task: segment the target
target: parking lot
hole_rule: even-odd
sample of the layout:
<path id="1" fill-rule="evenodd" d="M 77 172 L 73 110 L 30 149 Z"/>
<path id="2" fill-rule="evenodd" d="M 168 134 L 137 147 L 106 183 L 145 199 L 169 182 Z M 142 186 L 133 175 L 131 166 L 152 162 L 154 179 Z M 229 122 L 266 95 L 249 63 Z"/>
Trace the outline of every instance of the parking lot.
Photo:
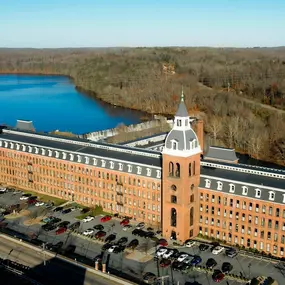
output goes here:
<path id="1" fill-rule="evenodd" d="M 111 234 L 116 234 L 116 241 L 122 237 L 127 237 L 129 242 L 134 239 L 139 239 L 139 245 L 134 252 L 128 250 L 117 254 L 105 252 L 103 256 L 103 262 L 108 261 L 109 266 L 113 269 L 124 272 L 132 276 L 141 276 L 143 272 L 153 272 L 159 277 L 164 279 L 164 284 L 169 284 L 173 281 L 180 284 L 187 282 L 199 282 L 196 284 L 209 285 L 216 284 L 212 279 L 212 275 L 194 270 L 190 270 L 186 275 L 178 271 L 172 271 L 171 267 L 165 268 L 161 268 L 153 258 L 155 254 L 156 248 L 153 240 L 131 235 L 134 227 L 127 231 L 124 231 L 119 219 L 112 218 L 109 222 L 100 222 L 102 216 L 98 216 L 93 220 L 86 223 L 80 222 L 80 226 L 78 230 L 80 233 L 97 225 L 102 224 L 107 236 Z M 178 248 L 179 251 L 188 253 L 192 255 L 198 255 L 203 259 L 200 265 L 204 266 L 209 258 L 214 258 L 217 263 L 216 269 L 221 269 L 223 262 L 230 262 L 233 266 L 232 274 L 241 275 L 248 278 L 252 278 L 261 275 L 266 276 L 270 276 L 283 285 L 285 278 L 272 263 L 265 261 L 239 255 L 234 258 L 229 258 L 223 253 L 216 255 L 212 254 L 210 248 L 205 251 L 200 251 L 198 242 L 193 247 L 189 248 L 184 247 Z M 55 230 L 47 232 L 41 228 L 42 224 L 24 225 L 24 221 L 30 216 L 22 216 L 17 218 L 6 219 L 9 228 L 29 235 L 36 234 L 40 240 L 54 244 L 62 240 L 65 247 L 70 244 L 76 245 L 76 253 L 92 260 L 101 253 L 103 242 L 88 238 L 68 231 L 59 235 L 55 235 Z M 46 211 L 45 216 L 54 216 L 59 218 L 63 221 L 69 221 L 71 224 L 78 220 L 76 219 L 80 214 L 81 209 L 77 209 L 69 213 L 53 212 L 53 208 Z M 4 193 L 0 195 L 0 206 L 19 204 L 21 194 Z M 219 284 L 229 285 L 245 284 L 232 280 L 224 280 Z M 31 212 L 37 212 L 42 207 L 38 207 L 31 205 L 27 208 Z M 67 208 L 73 205 L 66 205 Z"/>

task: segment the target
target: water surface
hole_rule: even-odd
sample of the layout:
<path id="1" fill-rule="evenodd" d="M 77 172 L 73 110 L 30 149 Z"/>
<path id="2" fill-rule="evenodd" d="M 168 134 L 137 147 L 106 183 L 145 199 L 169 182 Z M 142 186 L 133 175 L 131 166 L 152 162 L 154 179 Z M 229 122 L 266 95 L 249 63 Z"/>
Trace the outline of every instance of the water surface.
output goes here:
<path id="1" fill-rule="evenodd" d="M 115 108 L 111 106 L 77 91 L 68 77 L 60 76 L 30 75 L 12 75 L 0 75 L 0 103 L 1 107 L 0 120 L 0 124 L 5 124 L 9 126 L 16 126 L 16 119 L 32 120 L 37 131 L 50 131 L 55 130 L 68 131 L 79 134 L 110 128 L 113 128 L 122 123 L 127 125 L 139 122 L 143 113 L 117 107 Z"/>

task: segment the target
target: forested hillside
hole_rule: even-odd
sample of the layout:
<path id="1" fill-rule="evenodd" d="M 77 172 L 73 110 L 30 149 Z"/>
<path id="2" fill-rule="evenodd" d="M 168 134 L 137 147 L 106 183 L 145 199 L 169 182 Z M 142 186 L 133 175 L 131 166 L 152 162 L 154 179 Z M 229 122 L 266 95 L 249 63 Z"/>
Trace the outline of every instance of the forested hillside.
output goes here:
<path id="1" fill-rule="evenodd" d="M 285 165 L 285 48 L 224 49 L 204 48 L 137 48 L 131 49 L 119 48 L 117 49 L 20 49 L 0 49 L 0 72 L 25 73 L 58 74 L 67 75 L 72 77 L 77 87 L 81 88 L 109 103 L 142 110 L 152 113 L 173 114 L 177 107 L 181 86 L 183 85 L 189 111 L 199 111 L 205 120 L 205 128 L 211 140 L 211 144 L 225 145 L 247 153 L 257 158 L 270 160 Z"/>

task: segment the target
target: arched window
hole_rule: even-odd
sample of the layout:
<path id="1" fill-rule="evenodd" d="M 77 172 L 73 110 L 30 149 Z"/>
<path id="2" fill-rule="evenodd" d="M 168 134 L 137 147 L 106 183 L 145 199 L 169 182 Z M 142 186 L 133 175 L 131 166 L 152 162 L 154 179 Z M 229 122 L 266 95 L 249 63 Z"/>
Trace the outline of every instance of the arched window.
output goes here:
<path id="1" fill-rule="evenodd" d="M 175 175 L 176 177 L 180 177 L 180 164 L 178 163 L 176 163 L 176 168 Z"/>
<path id="2" fill-rule="evenodd" d="M 196 163 L 197 162 L 193 161 L 193 175 L 197 174 L 196 173 Z"/>
<path id="3" fill-rule="evenodd" d="M 177 212 L 175 208 L 171 208 L 171 225 L 172 227 L 176 227 L 177 221 Z"/>
<path id="4" fill-rule="evenodd" d="M 169 162 L 169 176 L 174 176 L 174 166 L 173 162 Z"/>
<path id="5" fill-rule="evenodd" d="M 192 163 L 189 163 L 189 177 L 192 176 Z"/>
<path id="6" fill-rule="evenodd" d="M 190 226 L 193 226 L 194 222 L 194 211 L 193 206 L 190 210 Z"/>

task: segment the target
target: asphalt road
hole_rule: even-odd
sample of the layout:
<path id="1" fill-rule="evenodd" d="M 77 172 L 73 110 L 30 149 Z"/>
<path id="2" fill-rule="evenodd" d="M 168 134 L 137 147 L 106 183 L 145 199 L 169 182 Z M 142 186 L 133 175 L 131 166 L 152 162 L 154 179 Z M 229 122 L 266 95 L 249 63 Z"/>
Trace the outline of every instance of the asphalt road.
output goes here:
<path id="1" fill-rule="evenodd" d="M 0 239 L 0 257 L 5 259 L 6 258 L 31 267 L 32 269 L 32 276 L 36 276 L 36 280 L 44 284 L 51 285 L 49 284 L 58 285 L 66 284 L 83 285 L 91 285 L 96 284 L 100 285 L 117 284 L 107 279 L 102 278 L 77 266 L 72 265 L 56 258 L 52 258 L 45 255 L 46 257 L 46 267 L 43 263 L 44 259 L 44 254 L 5 239 Z M 10 252 L 13 248 L 13 250 L 10 254 Z"/>
<path id="2" fill-rule="evenodd" d="M 128 253 L 112 254 L 104 253 L 104 261 L 109 260 L 107 270 L 115 270 L 119 273 L 123 272 L 133 277 L 140 278 L 143 272 L 149 271 L 161 276 L 168 276 L 172 280 L 172 271 L 168 268 L 158 268 L 156 263 L 152 260 L 142 262 L 138 259 L 145 255 L 146 240 L 142 238 L 133 236 L 130 231 L 126 232 L 122 230 L 122 226 L 119 224 L 119 220 L 113 219 L 105 223 L 101 223 L 108 235 L 111 233 L 117 233 L 117 239 L 123 236 L 127 237 L 129 241 L 135 238 L 139 239 L 140 245 L 135 253 L 138 258 L 132 259 L 128 256 Z M 210 250 L 203 252 L 199 252 L 198 244 L 191 248 L 180 248 L 179 250 L 187 253 L 200 255 L 202 259 L 201 265 L 205 265 L 208 258 L 214 258 L 218 264 L 216 268 L 219 270 L 224 262 L 230 262 L 234 267 L 231 273 L 238 275 L 243 274 L 243 276 L 252 278 L 261 275 L 266 276 L 270 276 L 283 285 L 285 277 L 272 263 L 266 261 L 244 256 L 238 256 L 232 259 L 227 257 L 224 253 L 214 256 Z M 77 261 L 86 261 L 84 258 L 91 260 L 101 252 L 102 243 L 97 241 L 66 233 L 59 235 L 55 235 L 55 231 L 47 232 L 41 230 L 41 225 L 38 224 L 30 226 L 23 225 L 24 217 L 16 219 L 7 220 L 10 228 L 26 234 L 33 233 L 40 233 L 39 238 L 46 242 L 56 243 L 63 240 L 65 247 L 70 244 L 76 245 L 76 253 L 82 256 L 82 259 L 78 258 Z M 173 278 L 176 283 L 184 284 L 186 282 L 197 282 L 204 285 L 212 285 L 217 284 L 212 281 L 211 275 L 194 271 L 187 274 L 182 274 L 179 272 L 173 272 Z M 0 195 L 0 204 L 5 205 L 18 203 L 21 195 L 13 195 L 10 193 Z M 64 221 L 69 221 L 72 223 L 76 221 L 76 216 L 80 215 L 79 211 L 75 211 L 68 214 L 54 213 L 47 213 L 47 216 L 51 215 L 59 217 Z M 81 223 L 80 232 L 100 223 L 100 215 L 92 221 L 87 223 Z M 219 284 L 226 285 L 238 285 L 242 284 L 232 280 L 224 280 Z M 150 242 L 147 246 L 149 248 L 148 253 L 153 255 L 155 251 L 154 243 Z M 37 207 L 31 206 L 30 211 L 37 211 Z M 166 277 L 165 284 L 168 282 Z"/>

